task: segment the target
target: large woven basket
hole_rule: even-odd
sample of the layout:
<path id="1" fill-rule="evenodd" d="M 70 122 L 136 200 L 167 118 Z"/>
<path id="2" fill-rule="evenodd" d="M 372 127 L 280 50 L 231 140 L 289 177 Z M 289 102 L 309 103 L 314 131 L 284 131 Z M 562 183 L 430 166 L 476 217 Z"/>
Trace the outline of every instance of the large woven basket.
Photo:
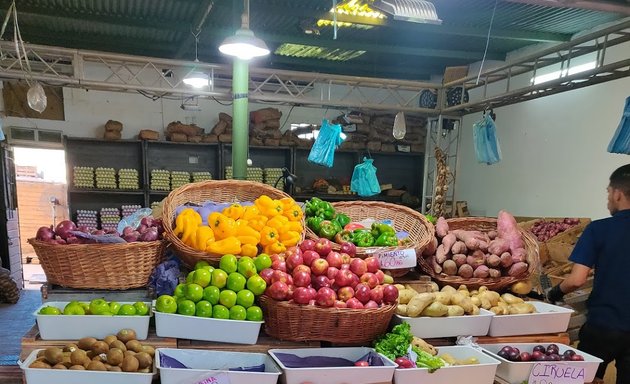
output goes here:
<path id="1" fill-rule="evenodd" d="M 359 344 L 370 343 L 380 335 L 386 333 L 390 321 L 396 309 L 396 305 L 384 305 L 377 309 L 353 309 L 323 308 L 311 305 L 306 306 L 294 304 L 284 301 L 277 301 L 263 295 L 260 299 L 260 303 L 263 310 L 265 321 L 265 330 L 268 335 L 281 340 L 292 341 L 324 341 L 348 344 Z"/>
<path id="2" fill-rule="evenodd" d="M 253 201 L 262 195 L 266 195 L 273 199 L 280 199 L 290 197 L 289 195 L 280 190 L 268 185 L 256 182 L 236 180 L 212 180 L 187 184 L 171 192 L 163 202 L 163 224 L 165 231 L 165 237 L 172 243 L 173 249 L 184 264 L 191 268 L 200 260 L 204 260 L 216 266 L 223 255 L 207 253 L 193 248 L 185 244 L 173 233 L 176 207 L 189 203 L 202 204 L 208 201 L 223 203 Z"/>
<path id="3" fill-rule="evenodd" d="M 166 245 L 165 241 L 139 242 L 120 244 L 75 244 L 61 245 L 45 243 L 32 238 L 27 241 L 34 248 L 49 283 L 71 288 L 88 289 L 103 289 L 120 290 L 143 287 L 147 286 L 150 277 L 155 267 L 163 261 Z"/>
<path id="4" fill-rule="evenodd" d="M 476 289 L 482 286 L 486 286 L 490 289 L 495 290 L 501 290 L 506 288 L 518 281 L 528 280 L 530 276 L 538 273 L 540 268 L 538 244 L 533 235 L 529 232 L 518 227 L 518 231 L 521 233 L 527 255 L 528 271 L 518 277 L 504 276 L 497 278 L 463 278 L 459 276 L 449 276 L 445 274 L 436 274 L 427 260 L 423 257 L 419 257 L 419 265 L 423 271 L 430 276 L 441 286 L 448 285 L 452 286 L 456 288 L 463 284 L 470 289 Z M 486 232 L 497 229 L 497 219 L 493 218 L 473 217 L 459 218 L 448 219 L 449 230 L 461 229 L 464 230 L 475 230 Z"/>
<path id="5" fill-rule="evenodd" d="M 368 218 L 372 218 L 376 220 L 392 220 L 396 231 L 403 231 L 408 232 L 411 245 L 419 256 L 432 239 L 434 232 L 434 227 L 422 214 L 410 208 L 401 205 L 376 201 L 349 201 L 347 202 L 337 202 L 332 204 L 336 211 L 348 215 L 352 221 L 360 221 Z M 407 249 L 411 246 L 400 246 L 396 247 L 357 247 L 356 256 L 363 257 L 379 252 Z M 309 228 L 306 228 L 306 237 L 316 241 L 320 238 Z M 332 242 L 332 250 L 340 251 L 340 245 Z"/>

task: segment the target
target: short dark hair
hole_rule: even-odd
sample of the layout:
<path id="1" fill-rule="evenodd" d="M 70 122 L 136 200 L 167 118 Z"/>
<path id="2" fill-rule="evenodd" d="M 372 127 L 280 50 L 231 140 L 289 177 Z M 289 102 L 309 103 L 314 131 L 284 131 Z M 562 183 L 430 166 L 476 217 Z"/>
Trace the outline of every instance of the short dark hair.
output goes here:
<path id="1" fill-rule="evenodd" d="M 621 190 L 627 198 L 630 198 L 630 164 L 627 164 L 616 169 L 611 175 L 609 184 L 612 188 Z"/>

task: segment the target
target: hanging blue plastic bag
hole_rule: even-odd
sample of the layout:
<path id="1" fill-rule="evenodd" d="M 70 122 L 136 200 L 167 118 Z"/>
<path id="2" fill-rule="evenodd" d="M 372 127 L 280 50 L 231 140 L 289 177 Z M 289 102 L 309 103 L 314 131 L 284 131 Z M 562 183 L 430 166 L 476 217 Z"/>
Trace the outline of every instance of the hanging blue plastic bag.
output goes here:
<path id="1" fill-rule="evenodd" d="M 381 193 L 380 185 L 376 173 L 377 169 L 373 164 L 373 159 L 364 158 L 362 163 L 355 166 L 351 181 L 351 190 L 360 196 L 367 197 Z"/>
<path id="2" fill-rule="evenodd" d="M 489 165 L 497 163 L 501 160 L 501 152 L 499 142 L 496 133 L 496 127 L 494 122 L 489 113 L 484 115 L 483 119 L 473 124 L 473 136 L 475 151 L 478 162 L 485 163 Z"/>
<path id="3" fill-rule="evenodd" d="M 630 154 L 630 97 L 627 97 L 623 113 L 621 119 L 620 123 L 610 143 L 609 143 L 607 151 L 611 153 Z"/>
<path id="4" fill-rule="evenodd" d="M 330 124 L 327 120 L 323 120 L 318 136 L 312 147 L 308 157 L 308 161 L 320 165 L 330 168 L 333 166 L 334 160 L 334 153 L 336 149 L 342 142 L 341 134 L 342 130 L 340 125 L 336 124 L 334 125 Z"/>

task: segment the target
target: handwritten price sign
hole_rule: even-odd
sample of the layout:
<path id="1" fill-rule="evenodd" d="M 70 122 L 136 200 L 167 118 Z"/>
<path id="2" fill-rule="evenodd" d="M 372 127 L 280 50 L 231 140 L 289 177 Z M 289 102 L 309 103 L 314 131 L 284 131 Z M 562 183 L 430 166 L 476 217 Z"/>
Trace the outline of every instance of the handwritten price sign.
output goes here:
<path id="1" fill-rule="evenodd" d="M 585 368 L 577 366 L 560 363 L 553 363 L 535 363 L 532 369 L 528 380 L 528 384 L 583 384 L 585 380 Z"/>
<path id="2" fill-rule="evenodd" d="M 414 249 L 407 249 L 403 250 L 399 250 L 377 253 L 376 257 L 379 261 L 381 269 L 393 269 L 412 268 L 416 266 L 417 262 L 416 253 Z"/>

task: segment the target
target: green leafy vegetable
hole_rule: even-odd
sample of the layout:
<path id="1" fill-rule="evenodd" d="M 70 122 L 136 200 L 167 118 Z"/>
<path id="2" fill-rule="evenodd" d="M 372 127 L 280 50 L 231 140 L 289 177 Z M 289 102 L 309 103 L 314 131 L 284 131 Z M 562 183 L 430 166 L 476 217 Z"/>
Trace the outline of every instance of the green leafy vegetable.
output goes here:
<path id="1" fill-rule="evenodd" d="M 429 369 L 429 372 L 432 373 L 438 369 L 444 367 L 445 363 L 440 357 L 432 355 L 425 351 L 424 351 L 417 347 L 413 345 L 412 349 L 417 355 L 416 364 L 418 368 L 425 368 Z"/>
<path id="2" fill-rule="evenodd" d="M 376 352 L 380 353 L 392 360 L 394 360 L 398 357 L 405 356 L 411 343 L 413 336 L 410 331 L 410 325 L 407 323 L 402 323 L 393 327 L 392 332 L 385 334 L 374 343 Z"/>

